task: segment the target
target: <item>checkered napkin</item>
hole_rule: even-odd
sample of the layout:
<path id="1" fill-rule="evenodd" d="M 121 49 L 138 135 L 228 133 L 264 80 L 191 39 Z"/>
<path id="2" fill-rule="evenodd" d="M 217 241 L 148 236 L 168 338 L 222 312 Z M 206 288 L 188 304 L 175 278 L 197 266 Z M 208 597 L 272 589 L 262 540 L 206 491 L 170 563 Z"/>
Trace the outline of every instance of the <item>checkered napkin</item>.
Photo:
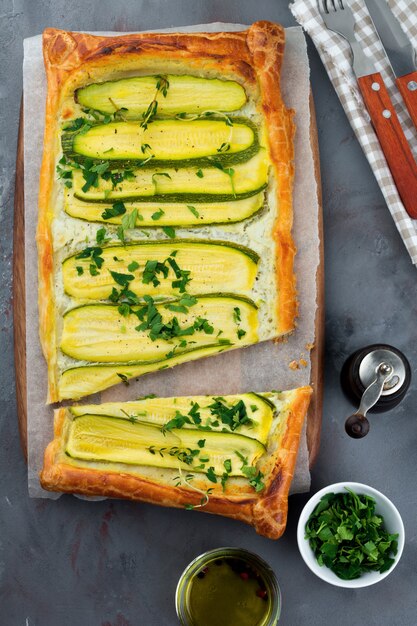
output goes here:
<path id="1" fill-rule="evenodd" d="M 408 215 L 401 201 L 384 156 L 364 105 L 352 68 L 352 56 L 349 44 L 344 38 L 326 29 L 318 10 L 317 0 L 294 0 L 290 7 L 295 18 L 312 38 L 344 109 L 346 114 L 372 168 L 397 227 L 414 264 L 417 264 L 417 220 L 412 220 Z M 415 157 L 417 157 L 417 132 L 413 125 L 401 96 L 395 85 L 395 78 L 367 10 L 364 0 L 348 0 L 356 21 L 356 35 L 366 54 L 375 61 L 376 70 L 381 72 L 410 145 Z M 388 0 L 388 4 L 399 21 L 415 49 L 417 48 L 417 0 Z"/>

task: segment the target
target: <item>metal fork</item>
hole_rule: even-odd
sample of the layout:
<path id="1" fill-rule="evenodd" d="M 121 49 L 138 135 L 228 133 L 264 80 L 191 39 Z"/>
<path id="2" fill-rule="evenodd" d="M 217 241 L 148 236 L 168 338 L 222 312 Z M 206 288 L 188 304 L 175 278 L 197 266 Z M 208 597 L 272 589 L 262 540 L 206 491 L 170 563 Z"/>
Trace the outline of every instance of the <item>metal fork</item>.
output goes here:
<path id="1" fill-rule="evenodd" d="M 353 68 L 357 77 L 359 77 L 371 74 L 375 71 L 375 67 L 371 60 L 367 57 L 356 39 L 354 31 L 355 20 L 351 8 L 342 0 L 318 0 L 318 7 L 327 29 L 337 33 L 344 37 L 349 43 L 351 47 L 353 55 Z"/>
<path id="2" fill-rule="evenodd" d="M 327 28 L 332 31 L 342 36 L 349 42 L 353 55 L 353 69 L 367 109 L 399 194 L 404 206 L 410 217 L 417 219 L 417 166 L 382 77 L 376 70 L 373 62 L 364 52 L 356 38 L 354 30 L 355 22 L 353 12 L 345 0 L 317 0 L 319 11 Z"/>

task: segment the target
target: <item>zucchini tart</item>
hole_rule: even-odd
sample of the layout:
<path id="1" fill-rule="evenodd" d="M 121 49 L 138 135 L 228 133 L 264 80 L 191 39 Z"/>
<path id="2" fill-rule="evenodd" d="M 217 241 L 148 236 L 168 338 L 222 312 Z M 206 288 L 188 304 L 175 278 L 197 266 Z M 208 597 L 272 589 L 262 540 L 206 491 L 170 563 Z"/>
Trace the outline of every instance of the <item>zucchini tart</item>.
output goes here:
<path id="1" fill-rule="evenodd" d="M 284 29 L 270 22 L 257 22 L 246 31 L 230 33 L 142 34 L 105 37 L 47 29 L 42 38 L 48 85 L 44 150 L 40 182 L 38 231 L 40 336 L 48 366 L 49 402 L 82 397 L 137 376 L 202 357 L 280 337 L 292 331 L 297 308 L 293 270 L 294 245 L 292 240 L 293 112 L 286 109 L 280 93 L 280 73 L 284 50 Z"/>
<path id="2" fill-rule="evenodd" d="M 280 537 L 286 526 L 288 493 L 295 466 L 300 436 L 311 393 L 310 386 L 283 392 L 255 393 L 218 397 L 205 396 L 166 398 L 146 398 L 132 402 L 74 406 L 55 410 L 55 438 L 46 448 L 41 480 L 42 485 L 46 490 L 140 500 L 165 506 L 182 507 L 204 511 L 238 519 L 254 526 L 258 533 L 276 539 Z"/>

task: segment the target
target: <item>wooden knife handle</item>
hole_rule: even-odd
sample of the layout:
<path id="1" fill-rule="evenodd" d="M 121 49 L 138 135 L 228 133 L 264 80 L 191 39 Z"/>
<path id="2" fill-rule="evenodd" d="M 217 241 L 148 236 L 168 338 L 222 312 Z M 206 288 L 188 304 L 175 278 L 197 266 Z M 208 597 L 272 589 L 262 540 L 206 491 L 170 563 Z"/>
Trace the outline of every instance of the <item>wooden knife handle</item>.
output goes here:
<path id="1" fill-rule="evenodd" d="M 398 191 L 405 208 L 410 217 L 417 219 L 417 166 L 387 90 L 380 73 L 376 73 L 358 78 L 358 83 L 362 93 L 366 106 Z"/>
<path id="2" fill-rule="evenodd" d="M 415 127 L 417 128 L 417 71 L 408 74 L 403 76 L 396 79 L 397 86 L 404 100 L 406 105 Z"/>

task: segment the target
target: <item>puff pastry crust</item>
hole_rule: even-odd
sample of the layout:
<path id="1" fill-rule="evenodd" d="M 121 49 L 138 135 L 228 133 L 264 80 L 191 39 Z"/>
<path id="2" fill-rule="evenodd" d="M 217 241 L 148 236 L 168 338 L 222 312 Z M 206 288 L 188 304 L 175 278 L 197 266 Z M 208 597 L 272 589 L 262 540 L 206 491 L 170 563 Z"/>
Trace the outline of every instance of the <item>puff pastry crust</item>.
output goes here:
<path id="1" fill-rule="evenodd" d="M 277 540 L 285 530 L 288 506 L 288 495 L 294 471 L 302 428 L 309 404 L 312 390 L 309 386 L 283 393 L 283 403 L 281 408 L 282 420 L 271 432 L 268 443 L 267 456 L 262 465 L 264 475 L 265 489 L 258 493 L 250 487 L 234 484 L 224 493 L 219 485 L 214 485 L 215 489 L 209 498 L 208 503 L 200 510 L 240 520 L 253 526 L 259 534 Z M 183 508 L 187 504 L 199 505 L 202 494 L 185 487 L 175 487 L 156 479 L 128 471 L 112 471 L 108 468 L 88 467 L 87 462 L 80 466 L 70 463 L 64 452 L 65 438 L 65 424 L 69 417 L 68 410 L 64 408 L 55 410 L 54 439 L 46 448 L 43 468 L 40 477 L 42 487 L 51 491 L 67 492 L 88 495 L 101 495 L 109 497 L 143 501 L 169 507 Z M 197 486 L 201 488 L 213 487 L 213 484 L 202 480 Z"/>
<path id="2" fill-rule="evenodd" d="M 55 173 L 56 164 L 60 154 L 59 125 L 72 111 L 65 108 L 65 101 L 74 90 L 88 83 L 115 79 L 146 67 L 149 73 L 167 72 L 178 73 L 188 71 L 198 75 L 222 77 L 240 82 L 263 116 L 274 185 L 271 192 L 279 208 L 273 231 L 276 248 L 277 336 L 291 332 L 294 328 L 297 306 L 295 279 L 293 271 L 295 248 L 291 234 L 292 220 L 293 142 L 294 129 L 293 111 L 287 110 L 281 96 L 280 87 L 280 74 L 284 51 L 284 29 L 279 25 L 264 21 L 253 24 L 247 31 L 228 33 L 199 33 L 139 34 L 105 37 L 63 31 L 51 28 L 45 30 L 43 36 L 43 49 L 48 87 L 45 124 L 44 149 L 40 180 L 37 240 L 39 255 L 39 307 L 41 344 L 48 366 L 48 402 L 59 401 L 58 326 L 56 299 L 56 277 L 52 225 L 59 196 L 59 185 Z M 238 515 L 251 517 L 253 508 L 252 503 L 243 505 Z M 114 477 L 114 493 L 125 491 L 124 482 L 120 483 L 120 477 Z M 143 488 L 128 481 L 127 495 Z M 87 476 L 85 490 L 89 489 L 90 480 Z M 230 504 L 230 515 L 234 515 L 234 505 Z M 163 489 L 160 493 L 161 500 L 165 497 Z M 284 478 L 280 475 L 280 486 Z"/>

